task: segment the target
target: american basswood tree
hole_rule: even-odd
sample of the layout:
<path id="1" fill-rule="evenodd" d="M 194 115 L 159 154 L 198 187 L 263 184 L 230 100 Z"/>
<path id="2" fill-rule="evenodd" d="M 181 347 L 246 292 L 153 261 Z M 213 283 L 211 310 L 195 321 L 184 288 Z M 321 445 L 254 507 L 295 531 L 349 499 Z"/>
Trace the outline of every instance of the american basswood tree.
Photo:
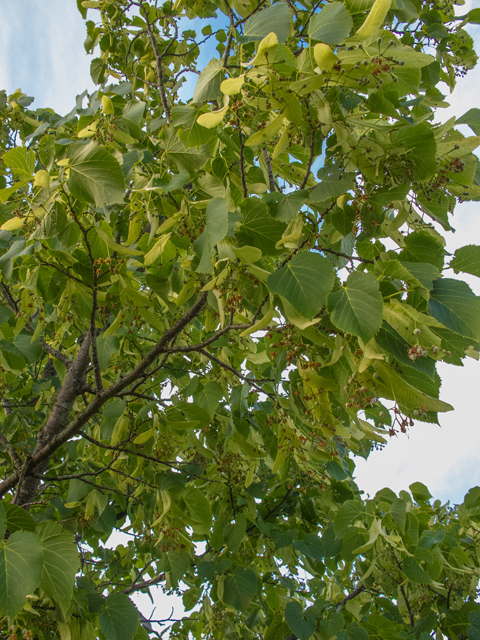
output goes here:
<path id="1" fill-rule="evenodd" d="M 480 357 L 480 301 L 455 273 L 480 274 L 480 247 L 471 244 L 450 255 L 444 247 L 458 201 L 480 199 L 479 135 L 465 135 L 454 126 L 463 123 L 480 135 L 480 109 L 442 123 L 443 94 L 477 62 L 465 24 L 480 22 L 480 8 L 456 17 L 452 0 L 351 0 L 339 1 L 179 0 L 163 4 L 138 0 L 78 1 L 87 29 L 86 51 L 95 55 L 90 70 L 98 91 L 78 98 L 76 108 L 64 118 L 49 109 L 31 110 L 32 97 L 1 93 L 0 320 L 1 403 L 0 606 L 3 639 L 141 640 L 153 633 L 179 638 L 391 640 L 398 638 L 480 638 L 480 605 L 476 601 L 480 567 L 480 488 L 471 489 L 460 506 L 441 505 L 420 482 L 397 494 L 386 488 L 366 501 L 354 481 L 354 456 L 368 457 L 371 450 L 453 408 L 439 397 L 438 361 L 461 367 L 464 357 Z M 182 620 L 145 621 L 128 595 L 158 587 L 181 594 L 186 613 Z M 107 542 L 117 529 L 127 534 L 127 543 Z"/>

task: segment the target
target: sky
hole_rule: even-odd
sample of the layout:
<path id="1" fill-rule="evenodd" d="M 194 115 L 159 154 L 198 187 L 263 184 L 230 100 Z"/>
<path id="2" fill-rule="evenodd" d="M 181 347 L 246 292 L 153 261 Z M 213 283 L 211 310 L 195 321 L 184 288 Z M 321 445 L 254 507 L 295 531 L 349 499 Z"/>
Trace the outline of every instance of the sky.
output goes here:
<path id="1" fill-rule="evenodd" d="M 454 406 L 456 410 L 441 416 L 441 427 L 417 423 L 406 436 L 394 437 L 382 451 L 373 452 L 367 462 L 358 459 L 356 476 L 359 487 L 371 495 L 386 485 L 397 492 L 418 480 L 426 484 L 435 498 L 456 503 L 461 502 L 467 489 L 480 484 L 480 429 L 479 406 L 480 363 L 469 358 L 463 368 L 440 364 L 439 373 L 443 381 L 441 398 Z M 74 0 L 0 0 L 0 88 L 12 93 L 18 88 L 35 98 L 32 108 L 51 107 L 61 114 L 67 114 L 75 104 L 75 97 L 86 89 L 90 92 L 95 89 L 89 73 L 90 60 L 83 47 L 85 27 Z M 456 248 L 469 244 L 480 244 L 480 202 L 458 204 L 452 225 L 457 231 L 449 237 L 447 249 L 453 253 Z M 460 80 L 454 94 L 446 99 L 451 106 L 438 112 L 438 121 L 445 121 L 452 116 L 460 116 L 472 107 L 480 106 L 480 65 Z M 170 612 L 170 599 L 161 598 L 155 617 L 167 617 Z M 480 279 L 463 275 L 476 294 L 480 295 Z M 480 53 L 480 26 L 468 28 L 476 42 L 476 48 Z M 467 0 L 464 6 L 457 8 L 457 14 L 462 15 L 475 5 L 477 0 Z M 142 596 L 134 598 L 145 613 L 149 608 Z M 217 55 L 212 37 L 211 57 Z M 176 613 L 180 611 L 179 601 L 174 599 Z M 473 135 L 468 128 L 462 127 L 465 135 Z M 89 19 L 96 19 L 93 11 L 89 11 Z"/>

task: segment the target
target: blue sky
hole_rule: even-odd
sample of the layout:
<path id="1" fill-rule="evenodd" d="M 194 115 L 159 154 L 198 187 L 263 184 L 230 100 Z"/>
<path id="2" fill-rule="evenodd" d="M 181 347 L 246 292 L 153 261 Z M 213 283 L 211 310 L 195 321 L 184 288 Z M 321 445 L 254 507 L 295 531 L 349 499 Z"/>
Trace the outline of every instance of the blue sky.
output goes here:
<path id="1" fill-rule="evenodd" d="M 411 431 L 409 437 L 399 437 L 390 441 L 385 450 L 374 453 L 366 464 L 359 460 L 357 476 L 360 487 L 372 494 L 386 485 L 397 491 L 418 480 L 427 484 L 434 496 L 444 500 L 461 501 L 465 492 L 472 486 L 480 485 L 479 457 L 480 445 L 480 420 L 478 416 L 478 389 L 480 364 L 470 359 L 464 368 L 441 366 L 440 374 L 443 379 L 442 398 L 455 406 L 455 411 L 442 417 L 442 428 L 419 423 Z M 75 96 L 87 89 L 91 92 L 94 88 L 89 73 L 90 58 L 86 55 L 83 45 L 85 33 L 83 20 L 78 12 L 75 0 L 0 0 L 0 88 L 5 88 L 9 94 L 20 87 L 26 93 L 35 97 L 34 107 L 51 107 L 61 114 L 69 113 L 75 103 Z M 450 251 L 465 244 L 480 243 L 480 220 L 478 203 L 465 203 L 457 207 L 455 223 L 456 234 L 450 237 L 448 247 Z M 479 106 L 480 66 L 460 81 L 454 95 L 447 99 L 451 104 L 450 108 L 439 111 L 438 119 L 444 121 L 453 115 L 460 116 L 471 107 Z M 216 42 L 213 37 L 203 54 L 210 57 L 218 55 L 215 49 Z M 476 293 L 480 295 L 480 280 L 470 277 L 469 282 Z M 480 26 L 470 30 L 480 50 Z M 463 14 L 474 5 L 475 0 L 468 0 L 457 12 Z M 97 13 L 89 10 L 89 19 L 97 19 Z M 185 28 L 199 27 L 185 23 L 181 26 Z"/>

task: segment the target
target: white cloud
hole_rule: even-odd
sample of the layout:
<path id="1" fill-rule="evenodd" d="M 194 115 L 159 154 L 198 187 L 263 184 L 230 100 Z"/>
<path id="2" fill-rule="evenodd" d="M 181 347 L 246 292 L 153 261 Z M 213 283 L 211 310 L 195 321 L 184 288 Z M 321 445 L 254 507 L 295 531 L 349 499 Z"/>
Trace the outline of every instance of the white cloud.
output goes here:
<path id="1" fill-rule="evenodd" d="M 3 62 L 0 71 L 1 88 L 5 88 L 9 94 L 19 88 L 36 99 L 32 107 L 50 107 L 62 114 L 69 112 L 75 104 L 75 96 L 87 88 L 92 91 L 94 87 L 89 74 L 89 60 L 84 49 L 85 27 L 75 2 L 65 2 L 65 0 L 48 0 L 48 4 L 38 0 L 15 0 L 15 3 L 1 3 L 0 41 L 0 58 Z"/>

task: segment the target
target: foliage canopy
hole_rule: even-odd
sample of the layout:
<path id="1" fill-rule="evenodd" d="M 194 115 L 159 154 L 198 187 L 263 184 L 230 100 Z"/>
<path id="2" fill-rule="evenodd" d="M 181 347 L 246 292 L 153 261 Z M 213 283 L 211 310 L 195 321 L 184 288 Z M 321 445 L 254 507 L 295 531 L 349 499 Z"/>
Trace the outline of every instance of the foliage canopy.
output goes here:
<path id="1" fill-rule="evenodd" d="M 338 1 L 178 0 L 164 4 L 135 0 L 78 1 L 87 28 L 86 51 L 95 55 L 90 72 L 99 90 L 78 98 L 76 108 L 64 118 L 49 109 L 31 110 L 32 97 L 1 92 L 0 287 L 0 386 L 2 394 L 0 512 L 0 612 L 4 637 L 73 640 L 140 640 L 160 629 L 173 637 L 372 640 L 480 637 L 480 605 L 475 601 L 480 568 L 480 488 L 473 488 L 459 506 L 441 505 L 420 482 L 397 495 L 387 488 L 365 501 L 354 481 L 354 455 L 366 457 L 390 437 L 453 408 L 439 397 L 438 360 L 461 366 L 464 357 L 480 357 L 480 300 L 451 271 L 480 275 L 480 246 L 468 245 L 451 256 L 444 250 L 456 203 L 480 198 L 480 164 L 473 152 L 480 143 L 480 109 L 438 125 L 437 113 L 447 104 L 439 86 L 455 87 L 456 78 L 476 64 L 473 42 L 463 26 L 480 22 L 480 9 L 456 18 L 451 0 L 352 0 Z M 183 595 L 185 618 L 153 625 L 140 617 L 128 595 L 157 585 Z M 118 528 L 128 535 L 128 544 L 106 543 Z M 454 125 L 468 124 L 474 135 L 464 135 Z M 182 85 L 194 77 L 194 91 Z"/>

